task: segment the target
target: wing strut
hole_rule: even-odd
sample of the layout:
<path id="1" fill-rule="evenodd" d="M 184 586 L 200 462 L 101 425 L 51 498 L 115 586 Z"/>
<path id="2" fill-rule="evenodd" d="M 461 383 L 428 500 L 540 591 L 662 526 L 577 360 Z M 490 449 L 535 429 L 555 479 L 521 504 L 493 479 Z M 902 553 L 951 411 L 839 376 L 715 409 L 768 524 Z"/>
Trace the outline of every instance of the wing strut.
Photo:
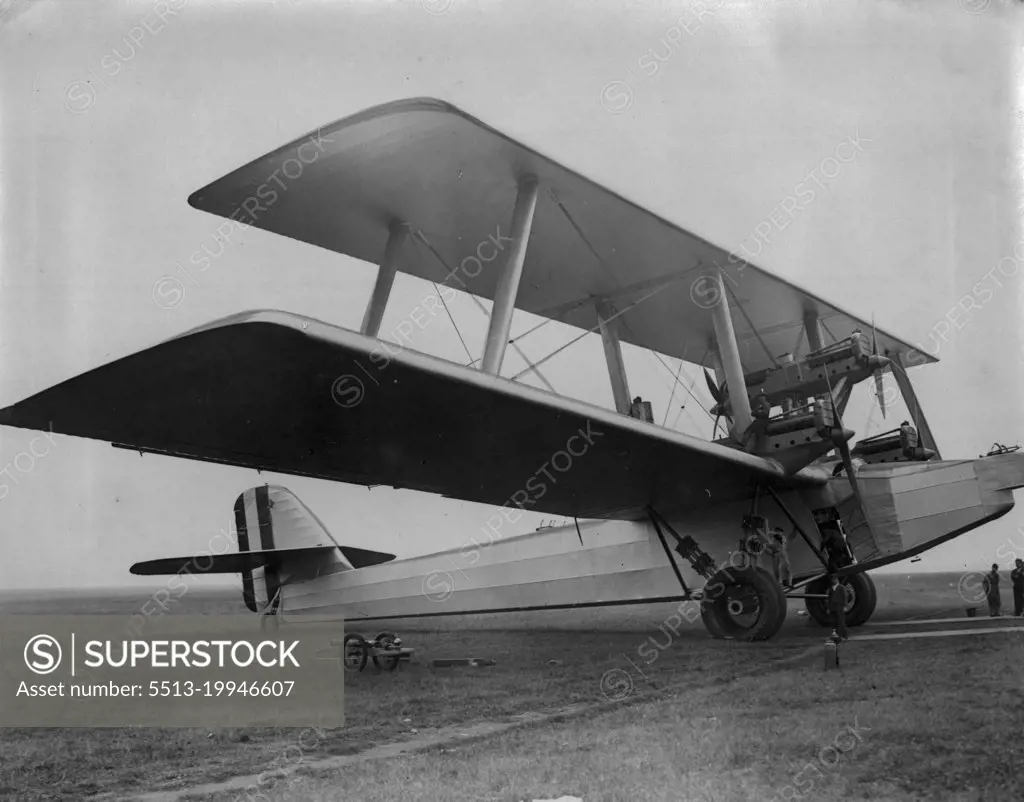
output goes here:
<path id="1" fill-rule="evenodd" d="M 823 566 L 827 566 L 828 561 L 824 554 L 815 545 L 810 537 L 792 514 L 781 498 L 769 484 L 766 489 L 784 514 L 808 546 L 821 562 Z"/>
<path id="2" fill-rule="evenodd" d="M 446 270 L 446 277 L 439 282 L 444 286 L 448 287 L 447 282 L 458 272 L 459 268 L 450 268 L 444 259 L 426 237 L 422 230 L 418 230 L 413 240 L 414 244 L 422 243 L 434 258 Z M 530 366 L 527 370 L 512 379 L 515 380 L 527 372 L 532 371 L 550 392 L 557 394 L 556 390 L 516 343 L 516 341 L 526 335 L 520 335 L 520 337 L 509 340 L 509 343 L 520 356 L 526 364 Z M 474 360 L 443 298 L 439 291 L 439 297 L 446 310 L 466 353 L 470 360 L 467 366 L 472 367 L 478 360 Z M 490 314 L 478 297 L 467 290 L 466 293 L 486 317 Z M 465 282 L 459 279 L 465 291 L 466 287 Z M 546 319 L 545 323 L 551 321 Z"/>
<path id="3" fill-rule="evenodd" d="M 677 541 L 676 550 L 679 554 L 690 562 L 693 570 L 709 580 L 713 578 L 719 569 L 710 555 L 703 551 L 692 537 L 680 535 L 662 515 L 651 506 L 647 506 L 648 515 L 660 536 L 662 536 L 662 525 Z M 686 588 L 685 583 L 682 588 Z M 680 574 L 680 583 L 682 579 Z"/>
<path id="4" fill-rule="evenodd" d="M 692 597 L 691 592 L 685 582 L 679 569 L 678 565 L 672 556 L 667 541 L 656 516 L 653 510 L 649 510 L 649 517 L 653 525 L 664 550 L 667 558 L 680 585 L 687 600 Z"/>
<path id="5" fill-rule="evenodd" d="M 712 308 L 716 350 L 721 361 L 728 385 L 735 390 L 730 390 L 730 398 L 733 421 L 732 436 L 738 442 L 742 442 L 744 434 L 753 422 L 750 403 L 746 390 L 746 383 L 722 274 L 718 272 L 709 278 L 716 283 L 717 299 Z"/>
<path id="6" fill-rule="evenodd" d="M 600 323 L 582 332 L 572 339 L 560 346 L 532 364 L 531 368 L 526 369 L 511 377 L 514 382 L 531 370 L 536 370 L 536 367 L 545 363 L 563 351 L 581 340 L 589 334 L 598 332 L 600 328 Z M 605 322 L 606 324 L 616 320 L 658 293 L 661 288 L 657 288 L 631 303 L 623 309 L 612 314 Z"/>
<path id="7" fill-rule="evenodd" d="M 901 354 L 897 353 L 890 358 L 895 369 L 892 371 L 915 426 L 920 434 L 922 447 L 935 451 L 935 458 L 941 460 L 941 456 L 933 434 L 926 419 L 903 363 Z"/>
<path id="8" fill-rule="evenodd" d="M 513 213 L 511 237 L 512 241 L 507 259 L 501 268 L 492 309 L 481 370 L 498 376 L 509 339 L 511 324 L 538 197 L 538 182 L 536 176 L 528 175 L 521 178 L 518 184 L 518 191 Z"/>
<path id="9" fill-rule="evenodd" d="M 825 347 L 822 339 L 817 310 L 813 309 L 805 310 L 803 319 L 804 325 L 804 330 L 807 336 L 809 351 L 814 352 L 820 351 Z"/>
<path id="10" fill-rule="evenodd" d="M 371 297 L 366 308 L 360 330 L 363 334 L 377 338 L 379 329 L 394 282 L 398 268 L 400 252 L 408 237 L 409 226 L 396 219 L 390 225 L 388 238 Z"/>
<path id="11" fill-rule="evenodd" d="M 780 367 L 779 363 L 766 344 L 760 333 L 754 325 L 746 311 L 733 291 L 723 281 L 723 286 L 729 293 L 734 302 L 761 346 L 768 358 L 776 369 Z"/>
<path id="12" fill-rule="evenodd" d="M 595 301 L 602 341 L 616 409 L 620 414 L 629 415 L 631 408 L 631 398 L 620 344 L 618 328 L 620 323 L 610 303 L 602 298 Z"/>

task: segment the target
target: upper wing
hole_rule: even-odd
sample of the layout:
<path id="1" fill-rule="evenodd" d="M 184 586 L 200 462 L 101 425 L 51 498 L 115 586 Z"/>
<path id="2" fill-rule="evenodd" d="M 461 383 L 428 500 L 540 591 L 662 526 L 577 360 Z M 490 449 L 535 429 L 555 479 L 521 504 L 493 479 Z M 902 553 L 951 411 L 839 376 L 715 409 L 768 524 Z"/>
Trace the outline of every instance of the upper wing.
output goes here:
<path id="1" fill-rule="evenodd" d="M 412 232 L 399 253 L 398 270 L 437 282 L 459 269 L 446 284 L 492 299 L 515 198 L 517 177 L 529 172 L 538 176 L 540 189 L 516 307 L 588 330 L 598 326 L 593 298 L 606 297 L 621 314 L 623 340 L 669 355 L 703 363 L 714 334 L 711 311 L 716 291 L 702 278 L 721 265 L 730 291 L 742 359 L 747 373 L 773 366 L 772 357 L 797 351 L 805 311 L 814 310 L 835 339 L 847 337 L 854 329 L 870 330 L 871 324 L 769 274 L 611 192 L 441 101 L 417 98 L 376 107 L 324 127 L 242 167 L 194 193 L 188 200 L 193 207 L 379 265 L 392 221 L 404 222 Z M 905 355 L 914 350 L 908 343 L 878 328 L 879 352 Z M 928 354 L 914 353 L 912 365 L 935 361 Z"/>
<path id="2" fill-rule="evenodd" d="M 366 485 L 387 484 L 493 505 L 522 505 L 523 509 L 566 516 L 622 518 L 640 515 L 648 504 L 665 511 L 749 496 L 756 482 L 790 486 L 821 482 L 811 472 L 788 476 L 780 464 L 465 367 L 409 351 L 391 357 L 379 341 L 317 321 L 281 312 L 259 312 L 229 318 L 83 374 L 0 411 L 0 424 L 106 440 L 126 447 L 277 472 Z"/>

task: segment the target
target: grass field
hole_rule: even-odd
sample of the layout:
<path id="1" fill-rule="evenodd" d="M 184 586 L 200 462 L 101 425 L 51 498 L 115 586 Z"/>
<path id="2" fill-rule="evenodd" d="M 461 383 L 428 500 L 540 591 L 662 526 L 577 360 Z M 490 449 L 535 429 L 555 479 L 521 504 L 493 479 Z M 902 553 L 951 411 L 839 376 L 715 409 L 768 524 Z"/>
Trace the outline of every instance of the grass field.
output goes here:
<path id="1" fill-rule="evenodd" d="M 393 674 L 368 671 L 346 677 L 346 727 L 307 744 L 303 771 L 248 792 L 207 795 L 202 799 L 345 800 L 441 799 L 504 800 L 554 798 L 567 793 L 590 799 L 1024 799 L 1016 768 L 1022 764 L 1024 632 L 955 638 L 848 643 L 840 672 L 822 670 L 822 631 L 795 614 L 795 602 L 786 628 L 777 640 L 761 646 L 711 641 L 697 622 L 673 638 L 660 629 L 674 604 L 396 623 L 388 625 L 417 650 L 416 661 Z M 107 792 L 122 797 L 145 791 L 193 787 L 202 782 L 293 767 L 297 732 L 284 729 L 198 730 L 28 729 L 0 732 L 0 799 L 82 799 Z M 342 771 L 319 772 L 315 762 L 336 755 L 356 755 L 376 745 L 415 740 L 448 725 L 508 721 L 525 711 L 554 711 L 573 705 L 589 707 L 569 717 L 471 742 L 384 761 L 353 762 Z M 965 615 L 955 575 L 876 576 L 880 599 L 875 621 Z M 150 594 L 0 596 L 0 613 L 134 612 Z M 233 593 L 191 590 L 173 612 L 238 612 L 242 606 Z M 492 656 L 498 663 L 490 668 L 433 668 L 430 659 L 446 656 Z"/>

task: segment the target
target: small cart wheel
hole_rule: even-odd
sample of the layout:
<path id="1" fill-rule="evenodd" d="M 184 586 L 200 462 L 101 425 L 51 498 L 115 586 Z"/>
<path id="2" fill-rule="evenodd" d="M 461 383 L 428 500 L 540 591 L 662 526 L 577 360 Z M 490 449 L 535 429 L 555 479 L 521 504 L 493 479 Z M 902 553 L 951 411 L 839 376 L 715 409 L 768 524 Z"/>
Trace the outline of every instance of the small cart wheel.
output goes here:
<path id="1" fill-rule="evenodd" d="M 375 647 L 386 650 L 397 650 L 399 643 L 397 636 L 393 633 L 389 632 L 382 632 L 377 635 L 374 643 Z M 375 666 L 379 669 L 385 669 L 389 671 L 394 671 L 397 667 L 400 659 L 398 655 L 378 657 L 375 653 L 372 658 Z"/>
<path id="2" fill-rule="evenodd" d="M 366 666 L 369 649 L 368 645 L 363 637 L 356 633 L 351 633 L 345 636 L 342 649 L 342 654 L 345 667 L 348 670 L 357 671 L 361 672 Z"/>

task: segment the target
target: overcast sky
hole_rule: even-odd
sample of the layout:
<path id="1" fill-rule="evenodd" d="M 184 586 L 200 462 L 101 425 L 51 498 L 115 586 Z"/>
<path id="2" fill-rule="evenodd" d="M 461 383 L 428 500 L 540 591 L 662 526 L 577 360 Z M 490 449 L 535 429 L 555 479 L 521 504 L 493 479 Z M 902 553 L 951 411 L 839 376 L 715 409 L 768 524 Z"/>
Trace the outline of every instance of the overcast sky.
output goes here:
<path id="1" fill-rule="evenodd" d="M 942 362 L 911 374 L 945 456 L 974 458 L 996 441 L 1019 443 L 1023 432 L 1021 311 L 1022 206 L 1022 15 L 1002 0 L 722 3 L 700 20 L 689 3 L 554 3 L 549 0 L 360 2 L 22 2 L 0 4 L 0 406 L 12 403 L 63 380 L 231 313 L 276 307 L 358 329 L 375 267 L 252 229 L 229 244 L 193 285 L 176 266 L 204 246 L 216 253 L 218 219 L 189 208 L 185 197 L 213 179 L 315 128 L 380 103 L 418 95 L 441 98 L 632 200 L 726 248 L 758 252 L 754 262 L 937 354 Z M 409 555 L 464 543 L 492 511 L 410 492 L 361 488 L 118 451 L 100 442 L 0 428 L 0 586 L 21 587 L 125 584 L 136 560 L 201 551 L 231 520 L 232 501 L 245 488 L 268 481 L 287 485 L 314 509 L 341 542 Z M 707 438 L 712 421 L 681 388 L 667 407 L 674 376 L 649 353 L 626 347 L 631 389 L 652 401 L 659 421 Z M 1015 540 L 1024 556 L 1023 513 L 1014 513 L 927 554 L 915 569 L 948 570 L 990 564 L 1001 544 Z M 562 353 L 542 368 L 558 391 L 613 407 L 599 340 L 595 335 Z M 417 350 L 466 361 L 452 323 L 438 316 L 414 336 Z M 389 339 L 430 286 L 400 276 L 381 331 Z M 899 422 L 902 406 L 885 422 L 862 384 L 845 420 L 862 437 Z M 487 319 L 464 297 L 452 311 L 475 356 L 481 351 Z M 813 202 L 783 218 L 774 209 L 813 173 L 822 183 Z M 183 281 L 185 300 L 169 310 L 154 303 L 153 286 L 169 275 Z M 570 336 L 552 326 L 522 342 L 535 360 Z M 826 161 L 852 136 L 863 145 L 837 172 Z M 706 401 L 702 380 L 686 365 L 680 375 Z M 510 351 L 505 373 L 519 372 L 524 363 Z M 534 321 L 517 316 L 512 330 L 525 331 Z"/>

